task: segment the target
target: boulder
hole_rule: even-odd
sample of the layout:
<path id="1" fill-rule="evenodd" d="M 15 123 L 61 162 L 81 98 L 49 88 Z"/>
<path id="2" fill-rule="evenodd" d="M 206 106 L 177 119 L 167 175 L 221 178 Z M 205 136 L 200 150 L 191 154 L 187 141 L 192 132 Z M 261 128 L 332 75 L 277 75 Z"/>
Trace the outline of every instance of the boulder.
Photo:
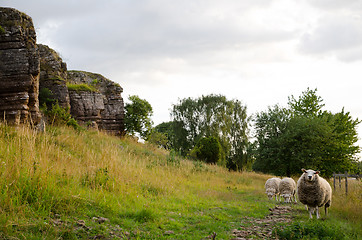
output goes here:
<path id="1" fill-rule="evenodd" d="M 39 110 L 38 94 L 39 92 L 39 74 L 40 70 L 39 63 L 39 52 L 36 43 L 36 35 L 32 20 L 29 16 L 15 9 L 0 7 L 0 113 L 1 119 L 13 124 L 17 124 L 24 123 L 29 121 L 33 124 L 37 124 L 40 120 L 41 116 Z"/>

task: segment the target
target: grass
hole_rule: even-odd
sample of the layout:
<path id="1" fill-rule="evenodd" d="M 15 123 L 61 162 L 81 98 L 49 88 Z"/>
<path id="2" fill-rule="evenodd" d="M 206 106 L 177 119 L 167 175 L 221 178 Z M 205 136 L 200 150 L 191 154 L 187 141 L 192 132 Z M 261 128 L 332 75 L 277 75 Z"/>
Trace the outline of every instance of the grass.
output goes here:
<path id="1" fill-rule="evenodd" d="M 46 133 L 40 133 L 23 126 L 13 127 L 0 123 L 0 239 L 89 239 L 93 238 L 118 239 L 124 238 L 137 239 L 202 239 L 216 231 L 218 239 L 231 239 L 231 229 L 238 228 L 243 217 L 264 218 L 276 202 L 268 201 L 264 193 L 264 182 L 271 176 L 248 172 L 240 173 L 230 172 L 220 167 L 186 160 L 151 145 L 138 143 L 129 138 L 121 139 L 94 131 L 79 131 L 66 127 L 47 127 Z M 362 236 L 357 230 L 361 223 L 360 186 L 356 186 L 358 191 L 348 196 L 348 205 L 337 192 L 331 211 L 331 216 L 321 223 L 330 226 L 339 222 L 342 230 L 354 233 L 357 238 Z M 302 225 L 312 223 L 301 205 L 295 205 L 295 220 Z M 280 236 L 293 232 L 297 227 L 290 225 L 291 230 L 285 226 L 279 230 Z M 96 221 L 100 218 L 107 219 L 102 224 Z"/>
<path id="2" fill-rule="evenodd" d="M 77 92 L 82 91 L 93 92 L 97 92 L 97 90 L 93 85 L 89 85 L 84 83 L 80 84 L 75 84 L 67 83 L 68 90 L 76 91 Z"/>

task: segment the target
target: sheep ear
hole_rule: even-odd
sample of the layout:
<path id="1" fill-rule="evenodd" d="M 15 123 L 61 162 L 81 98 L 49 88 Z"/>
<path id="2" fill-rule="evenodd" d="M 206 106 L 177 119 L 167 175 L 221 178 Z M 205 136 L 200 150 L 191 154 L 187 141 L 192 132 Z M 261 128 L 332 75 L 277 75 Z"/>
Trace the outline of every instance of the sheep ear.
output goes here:
<path id="1" fill-rule="evenodd" d="M 302 172 L 306 172 L 306 171 L 303 167 L 301 170 Z"/>
<path id="2" fill-rule="evenodd" d="M 320 172 L 321 171 L 316 171 L 315 174 L 319 174 Z"/>

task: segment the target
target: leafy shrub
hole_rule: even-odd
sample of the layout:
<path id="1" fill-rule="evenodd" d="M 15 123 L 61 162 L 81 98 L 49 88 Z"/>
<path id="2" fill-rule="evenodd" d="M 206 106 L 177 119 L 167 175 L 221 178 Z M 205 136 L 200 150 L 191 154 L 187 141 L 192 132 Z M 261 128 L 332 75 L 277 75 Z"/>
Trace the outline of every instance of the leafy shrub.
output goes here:
<path id="1" fill-rule="evenodd" d="M 203 161 L 207 163 L 217 163 L 220 158 L 221 148 L 220 144 L 217 138 L 215 137 L 205 137 L 200 139 L 192 151 L 191 155 L 193 156 L 194 155 L 198 159 Z"/>
<path id="2" fill-rule="evenodd" d="M 39 91 L 39 105 L 43 108 L 51 108 L 54 103 L 55 105 L 56 101 L 53 97 L 53 94 L 51 90 L 47 88 L 41 88 Z"/>
<path id="3" fill-rule="evenodd" d="M 77 122 L 71 115 L 68 108 L 64 108 L 62 107 L 56 102 L 57 103 L 53 104 L 50 110 L 44 104 L 45 109 L 44 112 L 48 119 L 48 122 L 53 125 L 53 124 L 58 125 L 64 125 L 71 126 L 75 129 L 79 130 L 80 128 L 79 124 Z"/>

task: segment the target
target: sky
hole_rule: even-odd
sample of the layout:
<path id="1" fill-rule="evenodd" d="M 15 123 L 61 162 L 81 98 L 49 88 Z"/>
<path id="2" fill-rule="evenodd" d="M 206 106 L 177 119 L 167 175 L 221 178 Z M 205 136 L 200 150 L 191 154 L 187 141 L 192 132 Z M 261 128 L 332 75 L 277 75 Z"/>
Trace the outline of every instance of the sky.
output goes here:
<path id="1" fill-rule="evenodd" d="M 1 6 L 13 7 L 31 16 L 36 29 L 38 43 L 45 44 L 56 50 L 67 64 L 69 70 L 81 70 L 99 73 L 121 85 L 124 89 L 123 96 L 127 103 L 129 95 L 137 95 L 151 104 L 154 112 L 152 119 L 156 125 L 162 122 L 170 121 L 170 112 L 173 104 L 177 104 L 179 100 L 190 97 L 195 98 L 210 94 L 221 94 L 230 99 L 237 99 L 247 106 L 249 116 L 276 104 L 286 105 L 290 95 L 299 96 L 308 88 L 317 89 L 317 93 L 324 101 L 326 111 L 340 112 L 343 108 L 351 113 L 352 117 L 362 120 L 362 0 L 185 0 L 181 1 L 163 0 L 64 0 L 60 1 L 38 0 L 0 0 Z M 359 126 L 359 136 L 362 137 L 362 127 Z"/>

